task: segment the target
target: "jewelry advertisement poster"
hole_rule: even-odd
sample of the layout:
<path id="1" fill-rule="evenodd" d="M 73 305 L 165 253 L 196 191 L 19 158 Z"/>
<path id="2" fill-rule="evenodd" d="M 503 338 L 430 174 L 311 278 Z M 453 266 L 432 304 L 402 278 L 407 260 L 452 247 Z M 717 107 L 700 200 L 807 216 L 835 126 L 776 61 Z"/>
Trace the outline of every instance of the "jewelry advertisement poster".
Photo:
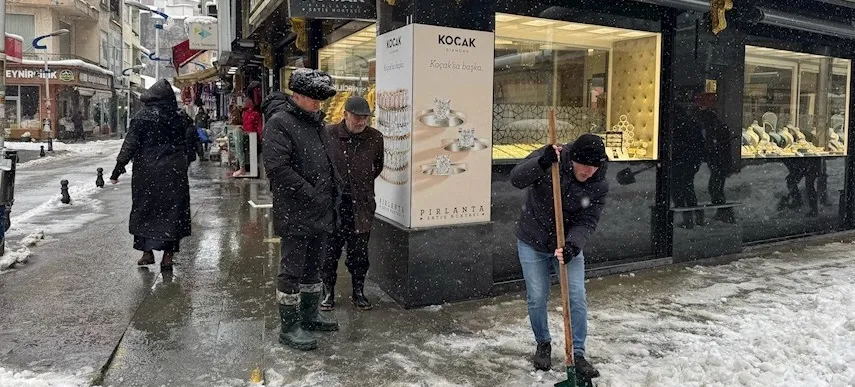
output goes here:
<path id="1" fill-rule="evenodd" d="M 382 133 L 384 140 L 384 167 L 379 178 L 375 180 L 375 191 L 377 206 L 377 213 L 405 227 L 411 227 L 411 206 L 412 136 L 413 115 L 412 111 L 413 55 L 413 25 L 409 25 L 377 37 L 377 84 L 375 117 L 377 121 L 377 129 Z"/>
<path id="2" fill-rule="evenodd" d="M 416 24 L 413 29 L 415 46 L 413 68 L 415 75 L 413 87 L 412 210 L 412 227 L 423 227 L 486 222 L 490 220 L 491 186 L 491 166 L 493 71 L 493 55 L 494 33 Z"/>

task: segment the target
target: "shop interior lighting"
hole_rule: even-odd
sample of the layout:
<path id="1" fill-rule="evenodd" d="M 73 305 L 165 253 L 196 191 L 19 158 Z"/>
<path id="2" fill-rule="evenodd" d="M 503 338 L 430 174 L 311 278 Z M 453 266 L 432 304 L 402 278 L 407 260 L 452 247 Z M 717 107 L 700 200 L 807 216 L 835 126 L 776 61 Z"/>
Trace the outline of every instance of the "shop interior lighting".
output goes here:
<path id="1" fill-rule="evenodd" d="M 611 34 L 617 32 L 621 31 L 620 30 L 613 28 L 603 27 L 605 28 L 600 28 L 589 31 L 586 32 L 588 32 L 596 34 Z"/>
<path id="2" fill-rule="evenodd" d="M 496 45 L 512 45 L 516 42 L 514 42 L 510 40 L 500 39 L 496 39 L 495 42 Z"/>
<path id="3" fill-rule="evenodd" d="M 558 23 L 559 22 L 551 20 L 543 19 L 536 19 L 525 22 L 521 23 L 521 24 L 529 26 L 541 27 L 551 25 Z"/>
<path id="4" fill-rule="evenodd" d="M 573 31 L 585 29 L 592 27 L 589 25 L 587 25 L 575 23 L 571 23 L 558 27 L 556 29 Z"/>
<path id="5" fill-rule="evenodd" d="M 648 35 L 648 33 L 647 32 L 637 31 L 630 31 L 632 32 L 628 32 L 620 34 L 620 36 L 625 37 L 631 38 L 638 37 L 642 37 Z"/>
<path id="6" fill-rule="evenodd" d="M 519 19 L 521 17 L 517 16 L 510 15 L 504 14 L 496 14 L 495 19 L 498 22 L 508 22 Z"/>

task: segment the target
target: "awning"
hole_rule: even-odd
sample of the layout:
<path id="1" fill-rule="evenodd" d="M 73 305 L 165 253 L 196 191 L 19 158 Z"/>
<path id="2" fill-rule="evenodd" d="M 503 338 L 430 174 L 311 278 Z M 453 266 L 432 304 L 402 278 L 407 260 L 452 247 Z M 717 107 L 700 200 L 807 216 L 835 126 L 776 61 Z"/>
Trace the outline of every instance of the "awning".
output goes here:
<path id="1" fill-rule="evenodd" d="M 82 96 L 97 98 L 101 98 L 108 99 L 113 97 L 113 93 L 111 92 L 85 87 L 79 86 L 75 86 L 74 89 L 76 91 Z"/>
<path id="2" fill-rule="evenodd" d="M 201 83 L 213 81 L 218 79 L 218 73 L 215 67 L 204 69 L 193 73 L 177 76 L 173 78 L 175 85 L 181 87 L 192 84 L 197 83 Z"/>
<path id="3" fill-rule="evenodd" d="M 172 47 L 172 63 L 176 71 L 180 68 L 184 66 L 203 53 L 205 51 L 198 50 L 194 50 L 190 49 L 189 43 L 189 39 L 188 39 Z"/>
<path id="4" fill-rule="evenodd" d="M 81 96 L 86 96 L 90 97 L 95 95 L 96 94 L 96 90 L 91 88 L 76 86 L 78 87 L 74 87 L 74 90 L 78 92 Z"/>

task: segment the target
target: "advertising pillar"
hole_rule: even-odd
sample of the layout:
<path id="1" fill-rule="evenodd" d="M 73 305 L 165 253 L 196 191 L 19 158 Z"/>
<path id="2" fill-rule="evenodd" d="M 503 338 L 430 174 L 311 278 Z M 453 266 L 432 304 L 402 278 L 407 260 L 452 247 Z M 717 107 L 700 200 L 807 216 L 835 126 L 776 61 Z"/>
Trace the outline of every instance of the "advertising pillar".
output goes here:
<path id="1" fill-rule="evenodd" d="M 404 227 L 418 228 L 490 222 L 491 141 L 492 133 L 493 33 L 419 24 L 411 24 L 378 36 L 377 44 L 377 126 L 384 136 L 384 169 L 376 184 L 378 213 Z"/>

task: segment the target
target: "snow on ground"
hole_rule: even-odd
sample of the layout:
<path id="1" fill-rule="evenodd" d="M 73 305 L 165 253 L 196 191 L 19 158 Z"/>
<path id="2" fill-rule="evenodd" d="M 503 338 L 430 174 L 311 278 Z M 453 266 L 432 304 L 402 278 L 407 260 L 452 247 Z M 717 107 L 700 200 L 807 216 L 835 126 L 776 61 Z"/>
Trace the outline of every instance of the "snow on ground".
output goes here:
<path id="1" fill-rule="evenodd" d="M 68 233 L 81 229 L 90 223 L 105 216 L 102 201 L 94 197 L 102 190 L 115 188 L 109 184 L 103 188 L 99 188 L 91 181 L 71 181 L 69 185 L 69 195 L 72 199 L 71 204 L 62 204 L 60 190 L 56 189 L 56 194 L 38 206 L 22 213 L 12 215 L 12 226 L 7 233 L 7 237 L 19 235 L 24 232 L 30 233 L 37 230 L 45 234 L 52 235 Z"/>
<path id="2" fill-rule="evenodd" d="M 0 367 L 0 387 L 78 387 L 89 386 L 90 384 L 83 375 L 84 375 L 92 370 L 85 370 L 76 375 L 65 375 L 53 372 L 41 373 L 36 373 L 29 371 L 15 371 Z"/>
<path id="3" fill-rule="evenodd" d="M 835 243 L 802 251 L 747 259 L 720 266 L 673 267 L 624 277 L 615 276 L 589 282 L 589 316 L 588 357 L 603 374 L 596 381 L 597 387 L 787 386 L 855 386 L 855 280 L 855 244 Z M 533 372 L 529 359 L 535 346 L 525 309 L 524 296 L 510 301 L 484 300 L 481 307 L 451 305 L 443 308 L 444 318 L 454 323 L 438 332 L 424 332 L 424 324 L 413 330 L 388 328 L 372 330 L 370 334 L 383 337 L 384 350 L 361 360 L 353 359 L 351 353 L 378 343 L 348 340 L 331 348 L 332 356 L 295 358 L 284 355 L 291 352 L 276 345 L 270 349 L 277 365 L 265 373 L 268 387 L 329 385 L 356 386 L 361 378 L 386 386 L 479 386 L 483 385 L 550 386 L 564 379 L 562 318 L 558 310 L 561 302 L 554 295 L 550 302 L 550 326 L 553 339 L 553 369 L 548 372 Z"/>
<path id="4" fill-rule="evenodd" d="M 123 140 L 105 140 L 82 143 L 72 143 L 68 144 L 54 140 L 53 146 L 54 152 L 63 152 L 50 157 L 46 157 L 32 160 L 18 164 L 20 168 L 27 168 L 45 163 L 52 162 L 61 159 L 83 154 L 94 155 L 99 155 L 107 153 L 115 153 L 121 146 Z M 47 143 L 25 142 L 7 142 L 3 143 L 7 149 L 38 151 L 42 145 L 47 149 Z M 105 175 L 109 172 L 105 170 Z"/>

